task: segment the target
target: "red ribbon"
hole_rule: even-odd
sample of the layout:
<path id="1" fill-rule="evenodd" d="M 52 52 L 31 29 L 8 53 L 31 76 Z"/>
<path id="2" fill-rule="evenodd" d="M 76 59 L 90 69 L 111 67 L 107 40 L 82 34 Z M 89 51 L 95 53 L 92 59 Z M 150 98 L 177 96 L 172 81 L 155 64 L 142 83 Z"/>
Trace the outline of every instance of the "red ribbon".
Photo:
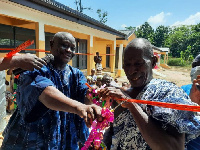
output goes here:
<path id="1" fill-rule="evenodd" d="M 200 106 L 187 105 L 183 104 L 168 103 L 164 102 L 160 102 L 145 100 L 130 99 L 126 100 L 128 99 L 119 99 L 117 100 L 131 102 L 137 103 L 150 105 L 155 106 L 161 107 L 174 109 L 187 111 L 200 112 Z"/>
<path id="2" fill-rule="evenodd" d="M 31 45 L 35 42 L 33 41 L 27 40 L 29 41 L 27 41 L 23 43 L 13 50 L 5 55 L 5 57 L 11 57 L 22 50 Z"/>

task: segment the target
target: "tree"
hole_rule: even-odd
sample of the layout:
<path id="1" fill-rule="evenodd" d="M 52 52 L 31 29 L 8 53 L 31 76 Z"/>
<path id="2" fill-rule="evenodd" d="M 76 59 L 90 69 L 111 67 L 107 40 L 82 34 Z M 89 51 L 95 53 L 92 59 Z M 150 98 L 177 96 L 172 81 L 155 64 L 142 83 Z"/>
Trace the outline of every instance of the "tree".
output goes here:
<path id="1" fill-rule="evenodd" d="M 200 53 L 200 23 L 196 25 L 193 25 L 191 28 L 191 33 L 189 37 L 188 38 L 188 42 L 190 46 L 191 44 L 191 53 L 193 54 L 193 58 L 194 57 Z"/>
<path id="2" fill-rule="evenodd" d="M 165 45 L 170 48 L 170 51 L 173 57 L 180 57 L 180 52 L 182 51 L 184 52 L 187 48 L 188 44 L 189 46 L 188 39 L 188 38 L 190 34 L 190 28 L 187 26 L 183 26 L 179 27 L 176 27 L 172 28 L 170 32 L 168 37 L 165 42 Z"/>
<path id="3" fill-rule="evenodd" d="M 148 22 L 145 22 L 145 23 L 141 25 L 141 26 L 137 28 L 136 32 L 135 32 L 137 37 L 148 39 L 153 45 L 153 40 L 154 30 L 153 29 Z"/>
<path id="4" fill-rule="evenodd" d="M 155 46 L 160 47 L 165 47 L 165 40 L 167 39 L 169 31 L 169 28 L 162 25 L 161 25 L 157 27 L 154 34 L 153 38 L 153 42 Z"/>
<path id="5" fill-rule="evenodd" d="M 108 14 L 107 11 L 104 12 L 103 13 L 101 9 L 98 9 L 97 12 L 99 19 L 100 22 L 102 23 L 106 23 L 107 22 L 107 18 Z"/>
<path id="6" fill-rule="evenodd" d="M 103 10 L 99 9 L 95 12 L 97 12 L 99 19 L 100 22 L 102 23 L 106 23 L 107 22 L 107 18 L 108 14 L 107 11 L 102 12 L 102 11 Z M 75 2 L 77 9 L 76 7 L 77 11 L 78 11 L 82 13 L 84 9 L 91 10 L 93 9 L 90 7 L 83 7 L 82 2 L 82 0 L 75 0 Z"/>
<path id="7" fill-rule="evenodd" d="M 130 26 L 129 27 L 125 27 L 126 30 L 135 30 L 136 28 L 137 27 Z"/>
<path id="8" fill-rule="evenodd" d="M 81 12 L 82 13 L 84 9 L 92 10 L 91 7 L 83 7 L 82 2 L 81 0 L 75 0 L 76 8 L 77 6 L 77 11 Z"/>

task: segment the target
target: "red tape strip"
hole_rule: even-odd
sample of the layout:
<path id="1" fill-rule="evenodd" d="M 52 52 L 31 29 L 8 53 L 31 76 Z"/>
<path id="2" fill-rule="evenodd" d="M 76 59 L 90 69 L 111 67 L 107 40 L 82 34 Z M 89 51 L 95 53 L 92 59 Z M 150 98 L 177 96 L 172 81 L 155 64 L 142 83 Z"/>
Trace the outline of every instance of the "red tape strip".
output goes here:
<path id="1" fill-rule="evenodd" d="M 27 40 L 29 41 L 27 41 L 23 43 L 13 50 L 5 55 L 5 57 L 11 57 L 22 50 L 31 45 L 35 42 L 33 41 Z"/>
<path id="2" fill-rule="evenodd" d="M 183 104 L 168 103 L 164 102 L 159 102 L 153 101 L 143 100 L 131 99 L 125 100 L 127 99 L 119 99 L 120 101 L 124 101 L 137 103 L 150 105 L 155 106 L 161 107 L 174 109 L 187 111 L 200 112 L 200 106 L 187 105 Z"/>

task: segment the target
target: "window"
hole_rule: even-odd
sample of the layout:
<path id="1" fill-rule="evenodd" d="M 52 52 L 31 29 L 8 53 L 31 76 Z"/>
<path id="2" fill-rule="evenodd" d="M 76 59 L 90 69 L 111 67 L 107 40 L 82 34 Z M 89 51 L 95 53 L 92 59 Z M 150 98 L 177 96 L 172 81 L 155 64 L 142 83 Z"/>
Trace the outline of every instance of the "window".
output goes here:
<path id="1" fill-rule="evenodd" d="M 28 40 L 34 40 L 35 42 L 35 30 L 27 29 L 19 27 L 12 26 L 0 24 L 0 48 L 15 48 L 24 42 Z M 36 45 L 35 43 L 28 47 L 26 48 L 28 49 L 35 49 L 35 45 Z M 27 53 L 27 52 L 31 53 L 35 53 L 35 51 L 30 51 L 24 50 L 26 51 L 20 51 Z M 2 53 L 11 51 L 9 50 L 3 51 L 1 50 L 0 52 Z"/>
<path id="2" fill-rule="evenodd" d="M 75 55 L 73 59 L 72 60 L 72 66 L 81 69 L 79 70 L 86 69 L 87 69 L 87 55 Z M 87 52 L 87 40 L 76 39 L 76 53 L 82 53 L 86 54 Z"/>

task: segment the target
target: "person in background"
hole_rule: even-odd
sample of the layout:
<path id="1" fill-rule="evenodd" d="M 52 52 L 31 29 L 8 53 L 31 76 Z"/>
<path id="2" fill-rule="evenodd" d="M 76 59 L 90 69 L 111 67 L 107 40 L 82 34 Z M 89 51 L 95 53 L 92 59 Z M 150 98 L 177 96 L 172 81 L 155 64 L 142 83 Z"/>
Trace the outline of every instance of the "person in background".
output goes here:
<path id="1" fill-rule="evenodd" d="M 190 74 L 192 84 L 184 85 L 180 87 L 190 96 L 190 97 L 193 102 L 195 102 L 200 105 L 200 100 L 198 86 L 199 82 L 199 78 L 198 75 L 200 75 L 200 54 L 196 56 L 192 63 L 192 68 Z"/>
<path id="2" fill-rule="evenodd" d="M 55 58 L 46 65 L 48 66 L 43 66 L 40 70 L 28 71 L 20 74 L 17 91 L 17 104 L 18 106 L 14 113 L 11 117 L 7 126 L 3 134 L 4 138 L 1 149 L 3 150 L 14 149 L 41 149 L 78 150 L 80 143 L 84 144 L 89 134 L 89 130 L 86 126 L 90 127 L 93 120 L 97 118 L 100 121 L 102 121 L 101 114 L 101 107 L 84 103 L 88 103 L 86 96 L 88 92 L 88 88 L 85 84 L 87 79 L 79 69 L 71 67 L 68 63 L 75 54 L 75 38 L 70 33 L 64 32 L 57 32 L 50 43 L 51 52 L 54 57 Z"/>
<path id="3" fill-rule="evenodd" d="M 117 83 L 118 83 L 118 79 L 116 78 L 113 80 Z"/>
<path id="4" fill-rule="evenodd" d="M 105 135 L 110 135 L 103 141 L 111 141 L 106 143 L 111 150 L 151 150 L 149 149 L 158 150 L 184 150 L 186 142 L 200 134 L 200 116 L 196 116 L 196 113 L 192 112 L 166 108 L 142 104 L 124 102 L 122 105 L 124 107 L 117 107 L 114 112 L 115 119 L 113 123 L 113 129 L 106 131 Z M 156 66 L 157 58 L 153 54 L 152 44 L 148 40 L 141 38 L 136 38 L 129 43 L 125 49 L 124 54 L 124 64 L 123 66 L 126 76 L 132 86 L 124 92 L 117 88 L 113 87 L 108 87 L 100 90 L 100 96 L 104 99 L 109 97 L 115 100 L 122 99 L 126 100 L 131 99 L 146 100 L 162 102 L 192 105 L 196 105 L 195 103 L 191 102 L 189 97 L 183 90 L 172 83 L 161 79 L 153 79 L 152 70 Z"/>
<path id="5" fill-rule="evenodd" d="M 102 66 L 101 61 L 102 63 L 102 56 L 99 55 L 99 52 L 96 52 L 96 56 L 94 56 L 95 67 L 96 71 L 96 75 L 99 76 L 97 75 L 102 75 L 102 68 L 103 70 Z"/>
<path id="6" fill-rule="evenodd" d="M 95 69 L 93 69 L 95 68 L 91 69 L 91 75 L 87 76 L 87 82 L 91 85 L 95 85 L 97 80 L 97 76 L 95 74 Z"/>
<path id="7" fill-rule="evenodd" d="M 96 83 L 97 87 L 101 88 L 102 84 L 102 80 L 103 76 L 101 75 L 97 75 L 97 79 Z"/>
<path id="8" fill-rule="evenodd" d="M 105 85 L 105 87 L 110 87 L 111 85 L 112 78 L 109 74 L 105 74 L 104 76 L 103 74 L 102 81 L 102 85 Z"/>
<path id="9" fill-rule="evenodd" d="M 11 111 L 10 107 L 12 104 L 12 93 L 10 88 L 10 84 L 9 81 L 5 80 L 6 89 L 5 94 L 7 103 L 6 106 L 6 111 L 7 113 L 11 113 Z"/>
<path id="10" fill-rule="evenodd" d="M 129 86 L 128 82 L 122 82 L 122 89 L 125 91 L 130 88 L 130 84 Z"/>
<path id="11" fill-rule="evenodd" d="M 196 56 L 192 63 L 192 67 L 190 75 L 191 76 L 191 80 L 192 84 L 184 85 L 180 87 L 189 95 L 191 100 L 199 105 L 200 105 L 200 54 Z M 199 150 L 200 148 L 200 137 L 197 137 L 197 138 L 190 141 L 187 145 L 187 150 Z"/>

